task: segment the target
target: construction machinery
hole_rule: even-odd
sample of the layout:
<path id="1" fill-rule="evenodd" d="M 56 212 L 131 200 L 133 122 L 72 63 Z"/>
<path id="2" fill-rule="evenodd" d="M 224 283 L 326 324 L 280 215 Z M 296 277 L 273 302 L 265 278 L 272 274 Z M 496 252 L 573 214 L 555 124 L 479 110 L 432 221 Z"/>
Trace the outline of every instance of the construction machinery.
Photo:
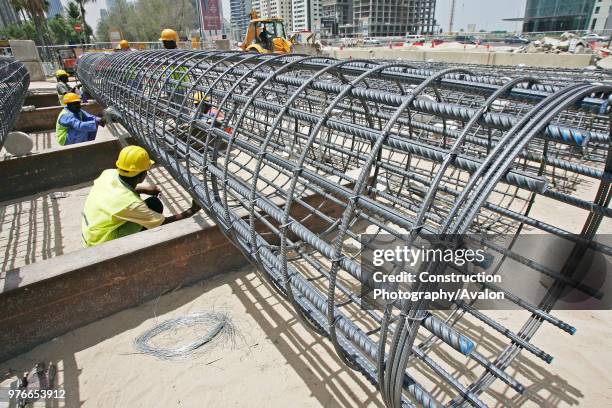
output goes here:
<path id="1" fill-rule="evenodd" d="M 253 10 L 249 13 L 250 20 L 244 41 L 239 47 L 245 51 L 261 53 L 290 53 L 292 50 L 292 43 L 286 37 L 283 19 L 278 17 L 270 18 L 258 18 L 257 11 Z"/>

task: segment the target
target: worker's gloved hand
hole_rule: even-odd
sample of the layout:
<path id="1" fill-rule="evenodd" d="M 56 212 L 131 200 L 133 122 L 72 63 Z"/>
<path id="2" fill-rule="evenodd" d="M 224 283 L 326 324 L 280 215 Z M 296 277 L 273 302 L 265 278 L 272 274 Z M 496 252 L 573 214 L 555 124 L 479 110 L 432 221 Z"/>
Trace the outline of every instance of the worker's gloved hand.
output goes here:
<path id="1" fill-rule="evenodd" d="M 192 204 L 190 208 L 191 212 L 195 214 L 201 210 L 201 208 L 198 203 L 193 200 L 192 199 Z"/>
<path id="2" fill-rule="evenodd" d="M 96 124 L 100 126 L 105 127 L 105 126 L 107 123 L 106 119 L 102 117 L 103 118 L 97 117 L 96 120 Z"/>

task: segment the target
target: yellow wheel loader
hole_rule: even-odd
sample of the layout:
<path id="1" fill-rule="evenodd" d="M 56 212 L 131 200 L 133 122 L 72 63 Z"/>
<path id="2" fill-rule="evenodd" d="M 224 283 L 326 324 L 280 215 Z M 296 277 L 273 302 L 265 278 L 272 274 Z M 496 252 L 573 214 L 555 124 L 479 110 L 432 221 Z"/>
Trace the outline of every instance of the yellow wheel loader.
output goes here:
<path id="1" fill-rule="evenodd" d="M 290 53 L 292 50 L 292 43 L 286 37 L 283 19 L 278 17 L 272 18 L 258 18 L 257 13 L 254 9 L 249 15 L 250 21 L 244 41 L 239 47 L 245 51 L 263 53 Z"/>

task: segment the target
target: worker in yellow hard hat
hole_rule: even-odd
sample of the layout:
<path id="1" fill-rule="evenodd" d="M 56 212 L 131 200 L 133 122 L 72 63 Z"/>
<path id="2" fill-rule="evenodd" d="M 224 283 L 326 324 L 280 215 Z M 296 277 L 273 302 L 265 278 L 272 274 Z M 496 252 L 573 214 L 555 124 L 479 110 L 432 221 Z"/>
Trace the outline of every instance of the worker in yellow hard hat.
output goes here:
<path id="1" fill-rule="evenodd" d="M 183 109 L 184 105 L 183 104 L 186 94 L 187 86 L 181 83 L 189 83 L 190 81 L 187 66 L 170 66 L 165 70 L 169 75 L 172 82 L 167 83 L 165 87 L 167 97 L 170 98 L 172 108 L 178 110 Z M 176 49 L 179 38 L 177 32 L 168 28 L 162 31 L 159 41 L 162 41 L 164 48 L 170 50 Z"/>
<path id="2" fill-rule="evenodd" d="M 68 83 L 69 79 L 69 74 L 65 70 L 61 69 L 57 70 L 55 74 L 57 82 L 56 89 L 58 95 L 58 99 L 61 106 L 65 106 L 63 103 L 63 96 L 70 92 L 75 93 L 78 86 L 71 87 Z"/>
<path id="3" fill-rule="evenodd" d="M 128 41 L 124 39 L 124 40 L 119 41 L 117 49 L 119 51 L 127 52 L 125 51 L 131 51 L 131 49 Z"/>
<path id="4" fill-rule="evenodd" d="M 105 119 L 92 115 L 81 109 L 81 99 L 79 95 L 69 92 L 64 95 L 62 101 L 65 107 L 61 110 L 56 122 L 56 138 L 59 145 L 69 145 L 94 140 L 96 136 L 98 126 L 105 126 L 106 122 Z"/>
<path id="5" fill-rule="evenodd" d="M 141 147 L 131 145 L 122 149 L 116 162 L 116 169 L 105 170 L 95 181 L 85 203 L 81 225 L 83 243 L 85 247 L 94 246 L 118 238 L 156 227 L 193 216 L 201 209 L 193 200 L 189 209 L 179 214 L 167 217 L 163 216 L 163 204 L 158 197 L 161 192 L 156 186 L 140 186 L 145 179 L 148 171 L 154 163 L 150 158 L 146 150 Z M 139 194 L 145 194 L 151 196 L 143 200 Z"/>
<path id="6" fill-rule="evenodd" d="M 175 30 L 167 28 L 162 31 L 159 41 L 161 41 L 162 42 L 165 49 L 176 49 L 179 38 L 177 33 Z"/>

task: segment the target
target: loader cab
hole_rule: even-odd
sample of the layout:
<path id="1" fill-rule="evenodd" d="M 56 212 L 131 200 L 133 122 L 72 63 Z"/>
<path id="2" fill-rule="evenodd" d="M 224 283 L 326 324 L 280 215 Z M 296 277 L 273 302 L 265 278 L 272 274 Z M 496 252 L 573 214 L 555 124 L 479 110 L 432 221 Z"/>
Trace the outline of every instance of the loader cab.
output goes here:
<path id="1" fill-rule="evenodd" d="M 291 52 L 291 43 L 287 40 L 283 20 L 279 18 L 256 19 L 250 21 L 245 40 L 241 47 L 244 51 L 253 51 L 261 53 L 287 53 Z"/>

